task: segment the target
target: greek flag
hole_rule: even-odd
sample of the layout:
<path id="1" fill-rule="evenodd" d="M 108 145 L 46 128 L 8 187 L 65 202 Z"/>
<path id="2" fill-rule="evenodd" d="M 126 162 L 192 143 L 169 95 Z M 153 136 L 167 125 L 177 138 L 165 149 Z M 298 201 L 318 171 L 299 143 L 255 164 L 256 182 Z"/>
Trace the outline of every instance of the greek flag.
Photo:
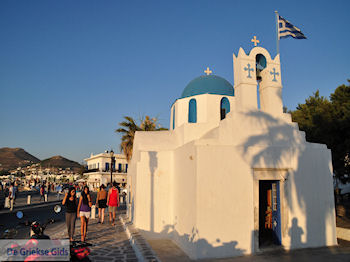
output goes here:
<path id="1" fill-rule="evenodd" d="M 290 36 L 297 39 L 306 39 L 305 35 L 302 33 L 300 29 L 293 25 L 288 21 L 280 16 L 279 15 L 278 24 L 278 39 L 285 38 L 286 38 Z"/>

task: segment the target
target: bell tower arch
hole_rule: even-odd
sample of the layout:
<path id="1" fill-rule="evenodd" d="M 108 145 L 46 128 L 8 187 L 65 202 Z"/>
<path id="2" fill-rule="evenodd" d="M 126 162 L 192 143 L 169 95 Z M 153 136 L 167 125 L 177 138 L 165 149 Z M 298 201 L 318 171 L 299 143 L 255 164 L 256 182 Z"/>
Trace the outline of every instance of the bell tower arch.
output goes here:
<path id="1" fill-rule="evenodd" d="M 280 59 L 278 54 L 273 60 L 267 50 L 261 47 L 254 47 L 247 56 L 241 47 L 237 56 L 233 55 L 234 71 L 234 87 L 236 91 L 237 106 L 237 110 L 258 110 L 258 102 L 257 85 L 259 85 L 259 94 L 260 110 L 273 115 L 279 115 L 283 114 L 282 89 L 280 63 Z"/>

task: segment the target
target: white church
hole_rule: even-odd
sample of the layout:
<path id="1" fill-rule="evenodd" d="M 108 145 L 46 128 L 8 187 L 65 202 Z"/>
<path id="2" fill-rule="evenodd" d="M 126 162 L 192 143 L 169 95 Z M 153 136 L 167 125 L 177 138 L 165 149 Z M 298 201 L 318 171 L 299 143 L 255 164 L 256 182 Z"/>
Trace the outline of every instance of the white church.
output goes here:
<path id="1" fill-rule="evenodd" d="M 131 188 L 129 215 L 135 226 L 149 238 L 162 238 L 171 239 L 192 259 L 229 257 L 255 253 L 276 248 L 291 249 L 337 245 L 332 174 L 331 151 L 323 144 L 308 143 L 305 139 L 305 133 L 299 130 L 297 123 L 292 122 L 290 114 L 283 112 L 281 71 L 279 54 L 274 59 L 263 47 L 254 47 L 247 55 L 241 47 L 237 56 L 233 55 L 234 85 L 220 76 L 214 75 L 207 67 L 206 74 L 191 80 L 171 107 L 170 131 L 144 132 L 137 132 L 134 141 L 133 154 L 128 173 L 128 182 Z"/>

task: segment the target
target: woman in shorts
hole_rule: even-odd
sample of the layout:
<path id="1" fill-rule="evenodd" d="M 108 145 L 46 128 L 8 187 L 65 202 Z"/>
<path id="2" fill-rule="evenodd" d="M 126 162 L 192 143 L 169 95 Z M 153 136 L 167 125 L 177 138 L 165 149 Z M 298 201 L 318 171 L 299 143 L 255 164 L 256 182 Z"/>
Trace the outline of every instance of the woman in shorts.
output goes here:
<path id="1" fill-rule="evenodd" d="M 107 192 L 105 189 L 105 187 L 103 183 L 100 187 L 100 189 L 97 195 L 96 201 L 96 205 L 98 208 L 98 213 L 99 219 L 98 223 L 99 223 L 103 224 L 104 220 L 104 216 L 105 208 L 107 208 Z"/>
<path id="2" fill-rule="evenodd" d="M 109 216 L 110 224 L 111 222 L 113 227 L 115 225 L 115 221 L 117 208 L 119 205 L 119 193 L 117 188 L 117 184 L 114 180 L 112 188 L 109 189 L 107 200 L 108 206 Z"/>
<path id="3" fill-rule="evenodd" d="M 81 241 L 85 241 L 87 232 L 89 218 L 90 216 L 92 203 L 91 201 L 91 197 L 89 193 L 89 190 L 88 186 L 85 186 L 81 194 L 81 196 L 79 200 L 78 209 L 78 217 L 80 217 L 81 221 Z"/>

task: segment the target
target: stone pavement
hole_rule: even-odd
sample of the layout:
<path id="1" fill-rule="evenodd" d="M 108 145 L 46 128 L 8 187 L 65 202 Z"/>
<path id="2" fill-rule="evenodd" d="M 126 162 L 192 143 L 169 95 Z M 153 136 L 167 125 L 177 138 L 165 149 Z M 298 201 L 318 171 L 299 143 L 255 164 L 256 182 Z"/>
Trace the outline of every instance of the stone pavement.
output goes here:
<path id="1" fill-rule="evenodd" d="M 139 259 L 141 261 L 150 261 L 155 262 L 160 261 L 155 252 L 154 252 L 149 244 L 139 231 L 139 230 L 134 227 L 133 224 L 127 221 L 127 217 L 123 215 L 120 215 L 119 217 L 124 226 L 125 229 L 129 239 L 133 246 L 136 253 L 136 255 Z"/>
<path id="2" fill-rule="evenodd" d="M 350 262 L 350 246 L 340 246 L 338 247 L 334 247 L 312 248 L 287 251 L 281 249 L 272 251 L 267 251 L 263 253 L 238 257 L 215 259 L 205 259 L 199 261 L 203 262 L 277 262 L 281 261 L 298 262 L 308 262 L 312 261 L 325 262 Z M 171 240 L 158 239 L 156 240 L 147 240 L 150 245 L 162 262 L 174 262 L 178 261 L 187 262 L 193 261 Z"/>
<path id="3" fill-rule="evenodd" d="M 91 261 L 121 261 L 119 262 L 128 261 L 138 261 L 134 250 L 129 241 L 129 239 L 121 222 L 119 219 L 114 227 L 108 223 L 100 224 L 97 223 L 97 219 L 90 219 L 88 227 L 87 237 L 86 241 L 94 246 L 90 246 L 91 253 L 89 257 Z M 45 231 L 52 239 L 59 238 L 68 238 L 66 226 L 63 222 L 60 225 L 54 226 L 49 229 L 49 228 Z M 80 240 L 80 219 L 78 218 L 76 222 L 75 236 L 75 240 Z M 105 216 L 106 220 L 108 220 L 108 216 Z"/>
<path id="4" fill-rule="evenodd" d="M 259 262 L 277 262 L 281 261 L 300 262 L 309 262 L 313 261 L 322 262 L 350 262 L 350 248 L 327 247 L 322 248 L 318 248 L 302 249 L 290 251 L 286 251 L 282 250 L 266 252 L 262 254 L 245 256 L 233 258 L 219 259 L 210 260 L 212 259 L 202 260 L 202 262 L 252 262 L 250 261 Z"/>
<path id="5" fill-rule="evenodd" d="M 127 222 L 123 212 L 118 212 L 118 219 L 115 227 L 112 226 L 108 223 L 98 224 L 96 219 L 90 219 L 89 224 L 87 238 L 87 242 L 92 244 L 89 258 L 93 261 L 151 261 L 174 262 L 180 261 L 185 262 L 193 261 L 171 240 L 160 239 L 154 240 L 144 238 L 133 225 Z M 350 247 L 349 243 L 342 243 L 337 247 L 312 248 L 288 251 L 282 249 L 269 251 L 263 253 L 238 257 L 218 259 L 204 259 L 199 261 L 208 262 L 248 262 L 252 261 L 263 262 L 293 261 L 298 262 L 307 262 L 311 261 L 328 262 L 350 262 Z M 51 226 L 45 232 L 52 238 L 68 238 L 65 224 L 63 222 Z M 80 219 L 77 219 L 75 234 L 75 240 L 80 240 Z M 107 212 L 105 217 L 108 222 L 108 220 Z"/>
<path id="6" fill-rule="evenodd" d="M 163 262 L 175 262 L 179 261 L 184 262 L 188 262 L 192 261 L 172 240 L 166 239 L 148 239 L 147 241 L 150 245 L 157 255 L 158 258 Z"/>

